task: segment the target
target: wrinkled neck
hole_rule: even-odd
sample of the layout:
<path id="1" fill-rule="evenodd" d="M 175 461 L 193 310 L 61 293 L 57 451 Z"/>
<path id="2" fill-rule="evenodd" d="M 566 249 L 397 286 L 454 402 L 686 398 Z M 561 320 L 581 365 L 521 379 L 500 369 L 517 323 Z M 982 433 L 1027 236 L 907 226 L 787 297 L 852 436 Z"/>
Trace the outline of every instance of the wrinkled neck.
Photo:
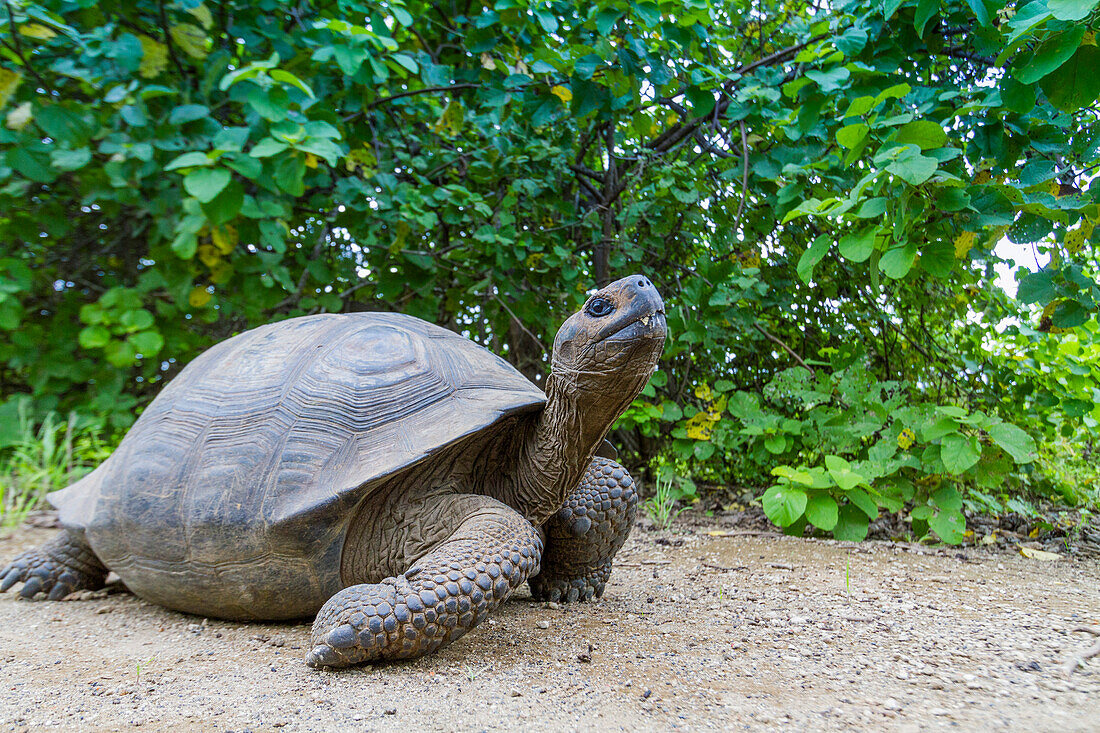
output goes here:
<path id="1" fill-rule="evenodd" d="M 567 496 L 579 483 L 587 466 L 613 423 L 637 393 L 630 385 L 616 385 L 614 390 L 592 390 L 579 386 L 575 375 L 555 368 L 546 382 L 547 404 L 526 435 L 520 438 L 517 448 L 518 455 L 504 485 L 505 501 L 539 526 L 562 506 Z"/>

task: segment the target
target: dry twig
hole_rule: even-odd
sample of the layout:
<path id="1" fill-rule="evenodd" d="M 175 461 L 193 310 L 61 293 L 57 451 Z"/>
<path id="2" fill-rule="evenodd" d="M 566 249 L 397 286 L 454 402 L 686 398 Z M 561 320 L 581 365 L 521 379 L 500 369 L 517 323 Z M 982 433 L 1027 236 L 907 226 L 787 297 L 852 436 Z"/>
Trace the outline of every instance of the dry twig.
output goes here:
<path id="1" fill-rule="evenodd" d="M 1100 655 L 1100 626 L 1078 626 L 1069 630 L 1072 632 L 1080 632 L 1092 634 L 1098 638 L 1093 645 L 1084 651 L 1071 657 L 1066 663 L 1063 671 L 1066 677 L 1071 676 L 1076 669 L 1087 660 Z"/>

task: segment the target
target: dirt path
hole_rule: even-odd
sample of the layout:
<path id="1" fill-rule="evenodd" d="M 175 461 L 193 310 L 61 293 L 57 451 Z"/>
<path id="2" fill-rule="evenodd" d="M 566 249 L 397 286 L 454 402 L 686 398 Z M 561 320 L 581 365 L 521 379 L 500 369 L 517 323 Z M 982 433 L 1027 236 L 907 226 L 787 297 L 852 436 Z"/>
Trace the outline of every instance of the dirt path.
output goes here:
<path id="1" fill-rule="evenodd" d="M 0 596 L 0 730 L 115 730 L 139 725 L 144 730 L 203 731 L 440 730 L 787 729 L 980 730 L 995 728 L 1060 731 L 1100 728 L 1100 658 L 1094 658 L 1069 679 L 1061 672 L 1065 659 L 1090 647 L 1094 637 L 1070 630 L 1077 625 L 1100 623 L 1100 564 L 1083 560 L 1039 561 L 1004 553 L 942 550 L 877 543 L 859 545 L 773 536 L 710 536 L 706 526 L 685 528 L 686 535 L 636 532 L 626 547 L 602 601 L 557 608 L 520 599 L 441 653 L 417 661 L 336 673 L 312 671 L 300 662 L 308 643 L 309 625 L 243 625 L 187 616 L 151 606 L 123 592 L 82 602 L 16 602 L 10 593 Z M 50 536 L 51 530 L 24 529 L 0 541 L 0 560 Z"/>

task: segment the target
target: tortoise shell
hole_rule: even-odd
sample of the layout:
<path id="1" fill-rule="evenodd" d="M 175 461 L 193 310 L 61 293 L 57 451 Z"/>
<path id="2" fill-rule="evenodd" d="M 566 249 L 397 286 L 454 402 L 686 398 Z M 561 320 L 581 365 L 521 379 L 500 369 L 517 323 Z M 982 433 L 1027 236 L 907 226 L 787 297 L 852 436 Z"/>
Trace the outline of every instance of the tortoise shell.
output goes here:
<path id="1" fill-rule="evenodd" d="M 219 615 L 243 618 L 293 618 L 311 614 L 341 587 L 339 573 L 343 538 L 356 508 L 379 482 L 462 440 L 473 439 L 507 416 L 538 412 L 545 401 L 544 393 L 501 358 L 451 331 L 400 314 L 358 313 L 295 318 L 250 330 L 206 350 L 167 385 L 141 415 L 116 450 L 101 466 L 77 483 L 49 496 L 66 528 L 83 533 L 98 557 L 138 595 L 165 606 L 198 613 L 210 607 L 209 599 L 233 588 L 237 596 Z"/>

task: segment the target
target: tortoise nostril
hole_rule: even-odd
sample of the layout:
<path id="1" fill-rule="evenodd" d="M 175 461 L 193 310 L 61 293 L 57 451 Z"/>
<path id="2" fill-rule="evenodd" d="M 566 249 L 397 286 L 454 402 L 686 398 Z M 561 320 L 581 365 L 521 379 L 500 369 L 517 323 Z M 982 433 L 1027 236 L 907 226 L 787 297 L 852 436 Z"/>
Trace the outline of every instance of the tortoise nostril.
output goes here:
<path id="1" fill-rule="evenodd" d="M 642 278 L 637 283 L 638 288 L 643 288 L 647 287 L 649 283 L 646 279 Z"/>

